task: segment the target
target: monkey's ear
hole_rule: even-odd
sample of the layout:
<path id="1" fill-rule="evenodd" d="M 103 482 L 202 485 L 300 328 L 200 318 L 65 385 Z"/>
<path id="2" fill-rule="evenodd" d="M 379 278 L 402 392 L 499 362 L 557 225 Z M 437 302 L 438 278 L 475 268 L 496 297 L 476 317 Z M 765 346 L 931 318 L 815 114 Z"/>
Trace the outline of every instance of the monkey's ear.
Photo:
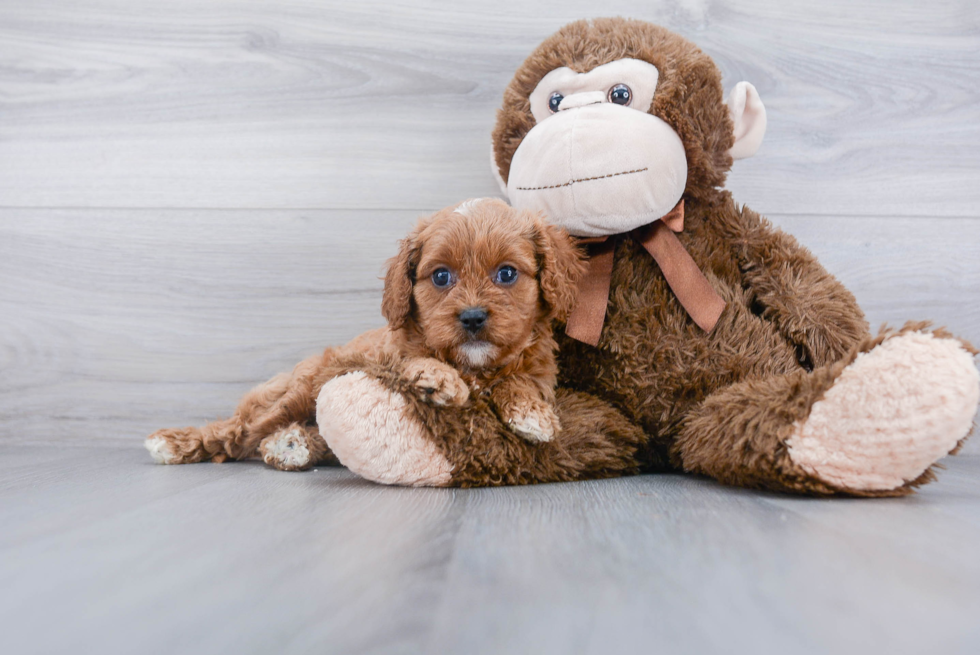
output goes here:
<path id="1" fill-rule="evenodd" d="M 542 297 L 547 306 L 549 318 L 564 322 L 574 307 L 578 291 L 578 282 L 585 271 L 585 253 L 575 245 L 573 241 L 565 231 L 539 217 L 536 221 L 536 247 L 538 255 L 539 269 L 538 279 Z"/>
<path id="2" fill-rule="evenodd" d="M 742 159 L 752 156 L 758 150 L 765 134 L 767 123 L 766 110 L 756 89 L 751 83 L 743 81 L 738 83 L 731 91 L 726 102 L 734 125 L 735 142 L 729 152 L 733 159 Z"/>
<path id="3" fill-rule="evenodd" d="M 399 242 L 399 253 L 387 261 L 387 267 L 382 302 L 382 313 L 392 330 L 402 328 L 409 319 L 412 309 L 412 296 L 417 267 L 421 253 L 420 233 L 421 225 L 408 236 Z"/>

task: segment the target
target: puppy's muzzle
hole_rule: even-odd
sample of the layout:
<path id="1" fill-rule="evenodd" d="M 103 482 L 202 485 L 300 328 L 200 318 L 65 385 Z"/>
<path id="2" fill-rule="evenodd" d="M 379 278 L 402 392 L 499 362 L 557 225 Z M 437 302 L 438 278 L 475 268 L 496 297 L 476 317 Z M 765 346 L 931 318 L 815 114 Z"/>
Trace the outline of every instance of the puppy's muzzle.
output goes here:
<path id="1" fill-rule="evenodd" d="M 480 332 L 485 326 L 488 316 L 488 312 L 482 308 L 467 308 L 459 313 L 458 319 L 465 331 L 474 336 Z"/>

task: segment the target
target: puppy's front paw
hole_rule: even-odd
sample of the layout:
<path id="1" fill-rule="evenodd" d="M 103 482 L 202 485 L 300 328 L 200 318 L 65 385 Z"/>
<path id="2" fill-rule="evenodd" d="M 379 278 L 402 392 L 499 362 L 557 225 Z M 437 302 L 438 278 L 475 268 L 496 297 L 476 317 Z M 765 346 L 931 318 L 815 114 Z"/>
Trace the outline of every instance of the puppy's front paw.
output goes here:
<path id="1" fill-rule="evenodd" d="M 503 412 L 505 422 L 517 434 L 532 442 L 547 442 L 552 440 L 554 436 L 558 434 L 561 428 L 558 417 L 551 406 L 543 401 L 535 399 L 516 406 L 506 408 Z"/>
<path id="2" fill-rule="evenodd" d="M 466 383 L 455 369 L 437 360 L 430 358 L 419 358 L 409 362 L 405 369 L 405 375 L 421 393 L 423 399 L 441 406 L 451 405 L 456 406 L 463 406 L 468 402 L 470 391 Z"/>

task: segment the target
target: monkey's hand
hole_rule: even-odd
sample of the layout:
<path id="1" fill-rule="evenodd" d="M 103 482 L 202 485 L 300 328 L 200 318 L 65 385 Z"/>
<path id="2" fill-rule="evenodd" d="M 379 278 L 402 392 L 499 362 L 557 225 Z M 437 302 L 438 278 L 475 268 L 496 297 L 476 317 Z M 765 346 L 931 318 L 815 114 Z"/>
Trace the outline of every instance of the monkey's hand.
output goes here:
<path id="1" fill-rule="evenodd" d="M 419 392 L 422 399 L 440 406 L 464 406 L 469 402 L 470 390 L 467 384 L 455 369 L 448 365 L 433 358 L 412 358 L 403 365 L 403 376 L 410 381 Z"/>

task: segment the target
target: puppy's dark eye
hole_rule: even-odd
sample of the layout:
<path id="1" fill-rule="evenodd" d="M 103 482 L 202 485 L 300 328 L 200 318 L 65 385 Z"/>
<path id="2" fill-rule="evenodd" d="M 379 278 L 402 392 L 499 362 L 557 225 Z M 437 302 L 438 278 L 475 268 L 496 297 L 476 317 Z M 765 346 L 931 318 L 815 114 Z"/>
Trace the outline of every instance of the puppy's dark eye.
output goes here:
<path id="1" fill-rule="evenodd" d="M 514 267 L 507 265 L 498 268 L 495 274 L 494 280 L 497 284 L 506 285 L 510 285 L 517 281 L 518 276 L 518 272 Z"/>
<path id="2" fill-rule="evenodd" d="M 608 93 L 608 98 L 611 103 L 617 104 L 625 106 L 629 105 L 632 99 L 632 93 L 630 88 L 624 84 L 617 84 L 610 89 Z"/>
<path id="3" fill-rule="evenodd" d="M 550 96 L 549 101 L 549 108 L 552 113 L 558 112 L 560 104 L 564 98 L 561 93 L 555 92 Z"/>
<path id="4" fill-rule="evenodd" d="M 451 285 L 453 281 L 453 276 L 450 270 L 445 268 L 438 268 L 432 273 L 431 278 L 433 285 L 439 288 L 445 288 Z"/>

